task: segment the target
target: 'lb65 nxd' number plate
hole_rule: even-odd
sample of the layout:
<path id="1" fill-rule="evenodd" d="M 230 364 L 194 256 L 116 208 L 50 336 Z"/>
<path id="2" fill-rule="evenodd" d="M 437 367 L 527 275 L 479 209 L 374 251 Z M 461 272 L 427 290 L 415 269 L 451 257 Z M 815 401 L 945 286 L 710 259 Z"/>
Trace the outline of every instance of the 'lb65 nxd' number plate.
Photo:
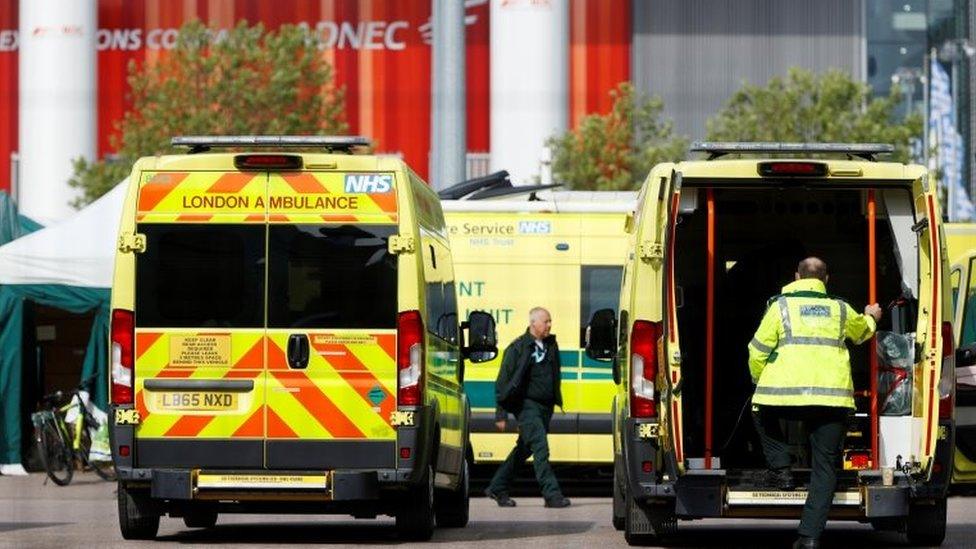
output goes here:
<path id="1" fill-rule="evenodd" d="M 237 408 L 238 398 L 237 393 L 223 392 L 161 392 L 153 394 L 155 409 L 171 411 L 211 411 L 232 410 Z"/>

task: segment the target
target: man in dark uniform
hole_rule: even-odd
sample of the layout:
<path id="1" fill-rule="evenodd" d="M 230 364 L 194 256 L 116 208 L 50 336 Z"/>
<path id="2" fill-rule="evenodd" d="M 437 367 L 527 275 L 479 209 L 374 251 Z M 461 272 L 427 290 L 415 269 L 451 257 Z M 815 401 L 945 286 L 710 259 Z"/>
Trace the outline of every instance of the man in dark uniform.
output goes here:
<path id="1" fill-rule="evenodd" d="M 500 431 L 505 429 L 508 412 L 517 417 L 519 435 L 515 446 L 493 477 L 485 493 L 502 507 L 514 507 L 517 503 L 507 494 L 518 467 L 531 455 L 536 478 L 544 495 L 546 507 L 555 508 L 569 507 L 570 501 L 562 495 L 558 482 L 549 462 L 547 435 L 555 406 L 562 406 L 559 351 L 555 336 L 551 335 L 551 317 L 548 311 L 540 306 L 530 310 L 530 324 L 525 333 L 514 341 L 505 349 L 495 388 L 497 404 L 496 425 Z"/>

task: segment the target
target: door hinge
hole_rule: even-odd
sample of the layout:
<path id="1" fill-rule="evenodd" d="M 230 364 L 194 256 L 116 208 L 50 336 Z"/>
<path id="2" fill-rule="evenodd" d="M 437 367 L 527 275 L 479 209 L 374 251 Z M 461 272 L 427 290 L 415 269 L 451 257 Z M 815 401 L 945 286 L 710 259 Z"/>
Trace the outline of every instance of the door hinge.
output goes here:
<path id="1" fill-rule="evenodd" d="M 146 249 L 146 237 L 144 234 L 134 233 L 127 233 L 120 236 L 118 246 L 118 250 L 123 253 L 143 253 Z"/>
<path id="2" fill-rule="evenodd" d="M 644 241 L 638 247 L 638 256 L 644 261 L 658 261 L 663 260 L 664 254 L 664 249 L 662 244 L 656 242 Z"/>
<path id="3" fill-rule="evenodd" d="M 407 254 L 415 252 L 415 241 L 414 236 L 394 235 L 389 238 L 388 245 L 388 252 L 395 255 L 400 254 Z"/>

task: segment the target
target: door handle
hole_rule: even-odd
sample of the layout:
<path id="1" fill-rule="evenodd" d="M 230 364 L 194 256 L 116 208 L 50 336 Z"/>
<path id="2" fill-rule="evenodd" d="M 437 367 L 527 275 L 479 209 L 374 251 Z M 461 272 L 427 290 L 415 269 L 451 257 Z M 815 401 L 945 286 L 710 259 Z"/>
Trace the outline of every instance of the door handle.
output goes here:
<path id="1" fill-rule="evenodd" d="M 289 367 L 293 369 L 306 369 L 309 359 L 309 342 L 306 334 L 291 334 L 288 341 L 287 358 Z"/>

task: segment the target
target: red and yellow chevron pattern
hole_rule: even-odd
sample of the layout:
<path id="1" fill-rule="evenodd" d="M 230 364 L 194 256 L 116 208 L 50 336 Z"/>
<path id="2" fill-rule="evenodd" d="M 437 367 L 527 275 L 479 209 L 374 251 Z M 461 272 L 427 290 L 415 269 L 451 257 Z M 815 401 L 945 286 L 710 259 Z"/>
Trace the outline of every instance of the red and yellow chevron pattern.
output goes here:
<path id="1" fill-rule="evenodd" d="M 347 193 L 345 187 L 346 172 L 305 172 L 283 173 L 241 172 L 146 172 L 141 181 L 137 205 L 137 221 L 159 223 L 324 223 L 397 223 L 397 191 L 393 185 L 385 192 L 365 192 Z"/>
<path id="2" fill-rule="evenodd" d="M 290 369 L 285 351 L 291 330 L 271 330 L 266 337 L 263 330 L 232 330 L 217 333 L 140 330 L 136 335 L 136 405 L 142 419 L 136 434 L 140 438 L 184 438 L 224 439 L 231 438 L 321 439 L 345 438 L 393 439 L 396 435 L 389 418 L 396 407 L 395 331 L 358 332 L 348 331 L 308 333 L 311 359 L 305 369 Z M 233 408 L 225 410 L 169 410 L 154 405 L 156 394 L 145 388 L 145 380 L 154 378 L 217 379 L 254 379 L 254 390 L 238 395 Z M 221 364 L 221 353 L 211 350 L 207 364 L 186 365 L 185 356 L 180 356 L 180 346 L 193 337 L 225 338 L 229 340 L 226 362 Z"/>

